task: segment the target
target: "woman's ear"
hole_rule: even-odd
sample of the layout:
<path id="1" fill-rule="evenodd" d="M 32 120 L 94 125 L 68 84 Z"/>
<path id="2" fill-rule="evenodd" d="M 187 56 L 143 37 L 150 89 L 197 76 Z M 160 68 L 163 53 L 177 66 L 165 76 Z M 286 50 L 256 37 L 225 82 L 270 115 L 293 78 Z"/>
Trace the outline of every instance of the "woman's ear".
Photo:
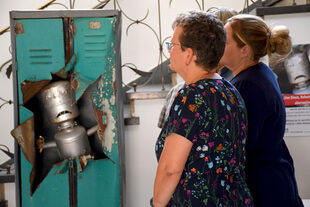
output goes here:
<path id="1" fill-rule="evenodd" d="M 250 46 L 248 44 L 244 45 L 241 49 L 241 56 L 244 57 L 250 57 L 252 55 L 252 51 Z"/>
<path id="2" fill-rule="evenodd" d="M 196 59 L 196 57 L 192 48 L 186 48 L 185 50 L 186 60 L 185 64 L 188 65 L 193 61 L 197 60 Z"/>

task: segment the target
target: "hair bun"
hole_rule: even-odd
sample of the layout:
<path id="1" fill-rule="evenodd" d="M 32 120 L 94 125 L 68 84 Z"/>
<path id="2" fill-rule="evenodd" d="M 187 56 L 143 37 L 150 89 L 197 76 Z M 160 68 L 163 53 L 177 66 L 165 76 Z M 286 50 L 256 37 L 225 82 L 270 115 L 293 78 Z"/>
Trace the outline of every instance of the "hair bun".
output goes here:
<path id="1" fill-rule="evenodd" d="M 273 53 L 277 53 L 281 55 L 283 55 L 288 54 L 291 50 L 292 45 L 291 41 L 291 37 L 289 35 L 289 28 L 283 25 L 278 25 L 280 26 L 276 26 L 271 30 L 270 43 L 270 52 Z"/>

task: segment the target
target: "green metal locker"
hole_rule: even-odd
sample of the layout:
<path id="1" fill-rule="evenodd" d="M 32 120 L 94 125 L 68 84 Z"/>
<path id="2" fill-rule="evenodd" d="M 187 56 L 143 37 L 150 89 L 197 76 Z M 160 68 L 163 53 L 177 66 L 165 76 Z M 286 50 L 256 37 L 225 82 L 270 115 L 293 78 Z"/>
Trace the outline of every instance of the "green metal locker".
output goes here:
<path id="1" fill-rule="evenodd" d="M 16 141 L 16 172 L 17 206 L 33 207 L 50 206 L 105 206 L 109 207 L 124 206 L 124 169 L 123 114 L 121 88 L 120 30 L 121 20 L 119 11 L 87 10 L 67 10 L 65 11 L 11 11 L 11 33 L 13 57 L 15 129 L 11 131 Z M 65 90 L 58 97 L 55 91 L 51 99 L 55 102 L 63 96 L 72 100 L 70 107 L 74 105 L 78 110 L 78 115 L 73 116 L 71 111 L 62 111 L 57 117 L 66 113 L 71 114 L 69 131 L 81 126 L 87 133 L 87 138 L 82 137 L 89 143 L 90 148 L 85 147 L 78 155 L 64 155 L 57 136 L 66 122 L 49 122 L 44 110 L 50 102 L 45 100 L 46 106 L 39 101 L 39 94 L 52 91 L 51 86 L 63 82 L 70 82 L 70 90 Z M 61 137 L 61 141 L 71 140 L 66 149 L 75 151 L 72 139 Z M 95 125 L 95 130 L 92 134 L 88 134 L 88 129 Z"/>

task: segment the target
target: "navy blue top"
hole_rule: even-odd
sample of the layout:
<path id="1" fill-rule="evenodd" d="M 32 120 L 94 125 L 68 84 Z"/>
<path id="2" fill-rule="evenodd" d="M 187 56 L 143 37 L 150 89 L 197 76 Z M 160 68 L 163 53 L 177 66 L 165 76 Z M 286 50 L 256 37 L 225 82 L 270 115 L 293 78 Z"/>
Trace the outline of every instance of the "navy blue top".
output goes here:
<path id="1" fill-rule="evenodd" d="M 294 172 L 293 161 L 285 143 L 283 138 L 285 130 L 286 117 L 285 108 L 281 93 L 276 79 L 274 74 L 268 66 L 263 63 L 259 63 L 241 72 L 230 81 L 239 91 L 245 102 L 248 115 L 248 137 L 246 145 L 246 169 L 247 183 L 253 197 L 255 206 L 260 207 L 276 206 L 287 207 L 302 206 L 298 193 Z"/>

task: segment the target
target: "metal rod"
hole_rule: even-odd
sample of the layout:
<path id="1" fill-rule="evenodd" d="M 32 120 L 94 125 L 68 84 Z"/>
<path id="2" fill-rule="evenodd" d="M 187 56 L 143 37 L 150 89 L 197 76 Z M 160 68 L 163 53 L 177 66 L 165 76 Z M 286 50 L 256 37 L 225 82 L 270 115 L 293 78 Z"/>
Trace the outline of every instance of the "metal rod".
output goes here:
<path id="1" fill-rule="evenodd" d="M 4 29 L 0 31 L 0 35 L 4 34 L 4 33 L 10 29 L 10 26 L 9 26 Z"/>
<path id="2" fill-rule="evenodd" d="M 0 186 L 1 191 L 0 189 L 0 196 L 1 194 L 0 198 L 0 201 L 4 201 L 5 199 L 5 187 L 4 183 L 1 183 Z"/>
<path id="3" fill-rule="evenodd" d="M 54 141 L 45 143 L 44 142 L 43 149 L 53 148 L 57 148 L 56 142 Z"/>
<path id="4" fill-rule="evenodd" d="M 56 1 L 57 0 L 52 0 L 50 1 L 38 8 L 38 10 L 41 10 L 46 8 L 52 4 L 52 3 Z"/>
<path id="5" fill-rule="evenodd" d="M 96 133 L 99 128 L 99 127 L 100 126 L 96 125 L 92 127 L 87 130 L 87 136 L 90 136 Z"/>
<path id="6" fill-rule="evenodd" d="M 162 45 L 162 38 L 161 23 L 161 17 L 160 4 L 160 0 L 158 0 L 158 10 L 159 26 L 159 35 L 160 51 L 160 68 L 162 75 L 161 79 L 162 83 L 162 91 L 166 90 L 165 89 L 164 83 L 165 81 L 164 82 L 163 70 L 162 65 L 163 61 L 163 57 L 162 52 L 163 54 Z"/>
<path id="7" fill-rule="evenodd" d="M 69 161 L 69 193 L 70 207 L 77 207 L 77 167 L 76 160 L 74 159 L 70 160 Z"/>
<path id="8" fill-rule="evenodd" d="M 111 0 L 105 0 L 101 2 L 100 0 L 99 3 L 91 9 L 101 9 L 105 7 L 110 1 Z"/>

